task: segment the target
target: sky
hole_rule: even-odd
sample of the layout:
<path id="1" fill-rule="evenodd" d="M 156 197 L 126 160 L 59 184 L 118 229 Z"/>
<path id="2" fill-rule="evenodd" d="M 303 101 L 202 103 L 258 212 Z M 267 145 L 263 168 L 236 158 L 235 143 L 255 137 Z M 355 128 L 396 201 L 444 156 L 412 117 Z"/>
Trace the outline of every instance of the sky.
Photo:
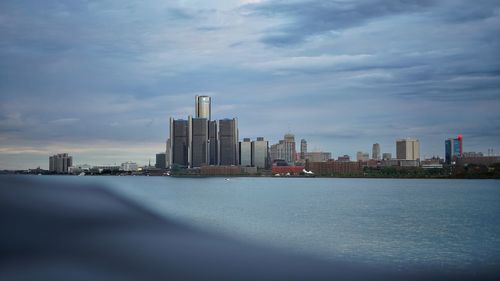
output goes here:
<path id="1" fill-rule="evenodd" d="M 75 164 L 117 164 L 131 160 L 144 165 L 158 153 L 165 150 L 169 117 L 182 118 L 194 113 L 194 95 L 212 95 L 212 117 L 216 119 L 238 117 L 240 138 L 264 136 L 272 145 L 289 132 L 295 133 L 297 143 L 303 138 L 307 140 L 311 151 L 330 151 L 334 157 L 359 151 L 371 152 L 372 143 L 380 143 L 381 151 L 395 153 L 395 139 L 413 137 L 421 141 L 421 158 L 444 154 L 444 140 L 462 133 L 464 140 L 464 151 L 486 151 L 491 148 L 500 155 L 500 2 L 489 0 L 396 0 L 326 1 L 312 0 L 270 1 L 246 0 L 203 1 L 195 0 L 171 1 L 53 1 L 1 0 L 0 6 L 0 169 L 48 168 L 48 155 L 67 152 L 73 156 Z"/>

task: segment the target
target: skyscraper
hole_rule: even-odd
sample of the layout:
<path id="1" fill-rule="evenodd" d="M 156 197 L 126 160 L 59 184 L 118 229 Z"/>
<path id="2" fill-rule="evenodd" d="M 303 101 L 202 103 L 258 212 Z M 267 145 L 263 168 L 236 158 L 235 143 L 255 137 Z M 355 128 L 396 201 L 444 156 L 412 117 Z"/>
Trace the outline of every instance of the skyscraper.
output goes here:
<path id="1" fill-rule="evenodd" d="M 238 135 L 237 118 L 231 119 L 225 119 L 219 120 L 219 139 L 218 137 L 219 163 L 221 165 L 239 165 L 238 139 Z"/>
<path id="2" fill-rule="evenodd" d="M 301 139 L 300 150 L 300 159 L 303 160 L 305 159 L 305 153 L 307 153 L 307 141 L 305 139 Z"/>
<path id="3" fill-rule="evenodd" d="M 215 121 L 209 121 L 208 131 L 209 137 L 208 141 L 209 143 L 209 165 L 218 165 L 218 146 L 217 121 L 213 120 Z"/>
<path id="4" fill-rule="evenodd" d="M 447 164 L 451 164 L 451 162 L 458 158 L 462 157 L 463 153 L 463 140 L 462 135 L 457 135 L 459 136 L 455 139 L 451 138 L 445 141 L 445 161 Z"/>
<path id="5" fill-rule="evenodd" d="M 208 96 L 197 96 L 199 95 L 195 96 L 195 117 L 198 118 L 204 118 L 208 120 L 211 120 L 211 98 Z"/>
<path id="6" fill-rule="evenodd" d="M 72 166 L 72 156 L 69 156 L 68 153 L 63 153 L 61 154 L 57 154 L 49 157 L 49 171 L 59 173 L 68 173 L 68 168 Z"/>
<path id="7" fill-rule="evenodd" d="M 252 142 L 252 166 L 262 169 L 263 169 L 267 168 L 269 163 L 268 156 L 268 141 L 265 141 L 263 137 L 257 137 L 257 139 L 256 140 Z"/>
<path id="8" fill-rule="evenodd" d="M 380 146 L 378 143 L 374 143 L 376 144 L 373 144 L 372 151 L 372 159 L 379 160 L 380 160 L 381 157 Z"/>
<path id="9" fill-rule="evenodd" d="M 170 134 L 171 146 L 170 150 L 171 154 L 169 163 L 170 161 L 171 166 L 176 165 L 184 167 L 189 167 L 190 165 L 189 161 L 191 154 L 191 125 L 190 120 L 184 120 L 180 119 L 176 120 L 170 117 Z"/>
<path id="10" fill-rule="evenodd" d="M 418 139 L 411 139 L 407 138 L 409 139 L 402 139 L 396 140 L 396 158 L 399 160 L 420 160 L 420 144 Z"/>
<path id="11" fill-rule="evenodd" d="M 285 133 L 283 145 L 284 143 L 284 154 L 285 158 L 284 160 L 288 163 L 293 165 L 296 159 L 296 151 L 295 138 L 293 134 L 289 133 L 287 134 L 286 135 Z"/>
<path id="12" fill-rule="evenodd" d="M 191 121 L 192 136 L 191 151 L 191 167 L 200 167 L 209 163 L 209 146 L 208 139 L 209 141 L 208 120 L 205 118 L 192 118 Z"/>
<path id="13" fill-rule="evenodd" d="M 240 163 L 241 166 L 252 166 L 252 144 L 250 140 L 250 138 L 244 138 L 242 142 L 239 143 Z"/>

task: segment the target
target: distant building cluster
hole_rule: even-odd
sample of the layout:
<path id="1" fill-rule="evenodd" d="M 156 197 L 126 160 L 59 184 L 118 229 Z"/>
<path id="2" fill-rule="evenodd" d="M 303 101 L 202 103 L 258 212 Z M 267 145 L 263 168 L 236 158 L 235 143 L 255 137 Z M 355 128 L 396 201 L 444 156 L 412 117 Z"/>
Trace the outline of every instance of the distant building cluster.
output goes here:
<path id="1" fill-rule="evenodd" d="M 165 166 L 171 168 L 175 167 L 180 168 L 199 168 L 205 166 L 238 166 L 255 167 L 263 169 L 267 168 L 269 164 L 268 149 L 268 142 L 262 137 L 258 137 L 254 140 L 247 138 L 240 142 L 239 138 L 238 123 L 237 118 L 228 118 L 217 120 L 211 120 L 211 98 L 208 96 L 195 96 L 195 117 L 190 116 L 186 119 L 178 119 L 170 118 L 170 131 L 165 154 Z"/>
<path id="2" fill-rule="evenodd" d="M 371 152 L 357 151 L 355 161 L 348 155 L 339 155 L 335 161 L 331 152 L 309 151 L 307 139 L 301 139 L 298 153 L 294 134 L 288 132 L 276 143 L 271 145 L 262 137 L 239 139 L 238 118 L 226 118 L 212 121 L 212 99 L 208 96 L 195 96 L 195 116 L 189 116 L 185 119 L 170 118 L 170 127 L 165 151 L 156 154 L 155 166 L 148 165 L 141 167 L 134 162 L 125 162 L 120 165 L 73 165 L 73 158 L 66 153 L 56 154 L 49 157 L 49 169 L 51 173 L 65 174 L 94 173 L 163 174 L 179 170 L 201 175 L 232 175 L 249 174 L 286 175 L 354 175 L 361 174 L 365 168 L 380 169 L 390 167 L 400 169 L 443 169 L 443 167 L 466 167 L 470 165 L 492 165 L 500 162 L 500 157 L 495 157 L 492 148 L 485 157 L 482 152 L 463 152 L 463 135 L 444 140 L 445 159 L 435 157 L 421 160 L 420 149 L 420 141 L 414 138 L 395 139 L 395 158 L 391 152 L 382 152 L 380 143 L 373 143 Z"/>

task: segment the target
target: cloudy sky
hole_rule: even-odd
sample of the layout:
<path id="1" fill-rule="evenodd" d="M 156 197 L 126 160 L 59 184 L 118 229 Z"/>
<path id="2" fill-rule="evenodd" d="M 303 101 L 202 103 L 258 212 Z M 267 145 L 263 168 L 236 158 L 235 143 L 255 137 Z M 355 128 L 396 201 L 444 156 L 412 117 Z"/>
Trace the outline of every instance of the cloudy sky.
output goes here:
<path id="1" fill-rule="evenodd" d="M 275 143 L 287 131 L 308 140 L 310 150 L 331 151 L 335 156 L 370 150 L 374 142 L 380 143 L 383 152 L 395 152 L 395 138 L 416 137 L 421 141 L 422 156 L 444 155 L 444 139 L 462 133 L 465 151 L 486 151 L 490 147 L 500 154 L 500 2 L 491 0 L 404 0 L 320 1 L 316 0 L 282 1 L 235 0 L 213 1 L 186 0 L 182 1 L 41 1 L 1 0 L 0 5 L 0 168 L 48 168 L 48 155 L 66 151 L 73 155 L 76 163 L 109 164 L 130 160 L 143 164 L 165 148 L 169 116 L 180 118 L 194 113 L 194 95 L 207 94 L 213 97 L 213 118 L 239 117 L 240 138 L 263 136 Z"/>

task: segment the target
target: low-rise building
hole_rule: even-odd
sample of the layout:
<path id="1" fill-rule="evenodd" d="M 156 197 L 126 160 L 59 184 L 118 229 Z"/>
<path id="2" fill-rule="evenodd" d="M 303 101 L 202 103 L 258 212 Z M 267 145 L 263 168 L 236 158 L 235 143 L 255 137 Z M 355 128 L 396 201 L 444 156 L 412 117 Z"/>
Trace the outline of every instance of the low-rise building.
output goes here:
<path id="1" fill-rule="evenodd" d="M 362 162 L 359 161 L 357 162 L 329 161 L 325 162 L 307 162 L 306 166 L 306 170 L 311 171 L 315 174 L 318 175 L 330 176 L 333 175 L 349 175 L 358 174 L 362 172 Z"/>

